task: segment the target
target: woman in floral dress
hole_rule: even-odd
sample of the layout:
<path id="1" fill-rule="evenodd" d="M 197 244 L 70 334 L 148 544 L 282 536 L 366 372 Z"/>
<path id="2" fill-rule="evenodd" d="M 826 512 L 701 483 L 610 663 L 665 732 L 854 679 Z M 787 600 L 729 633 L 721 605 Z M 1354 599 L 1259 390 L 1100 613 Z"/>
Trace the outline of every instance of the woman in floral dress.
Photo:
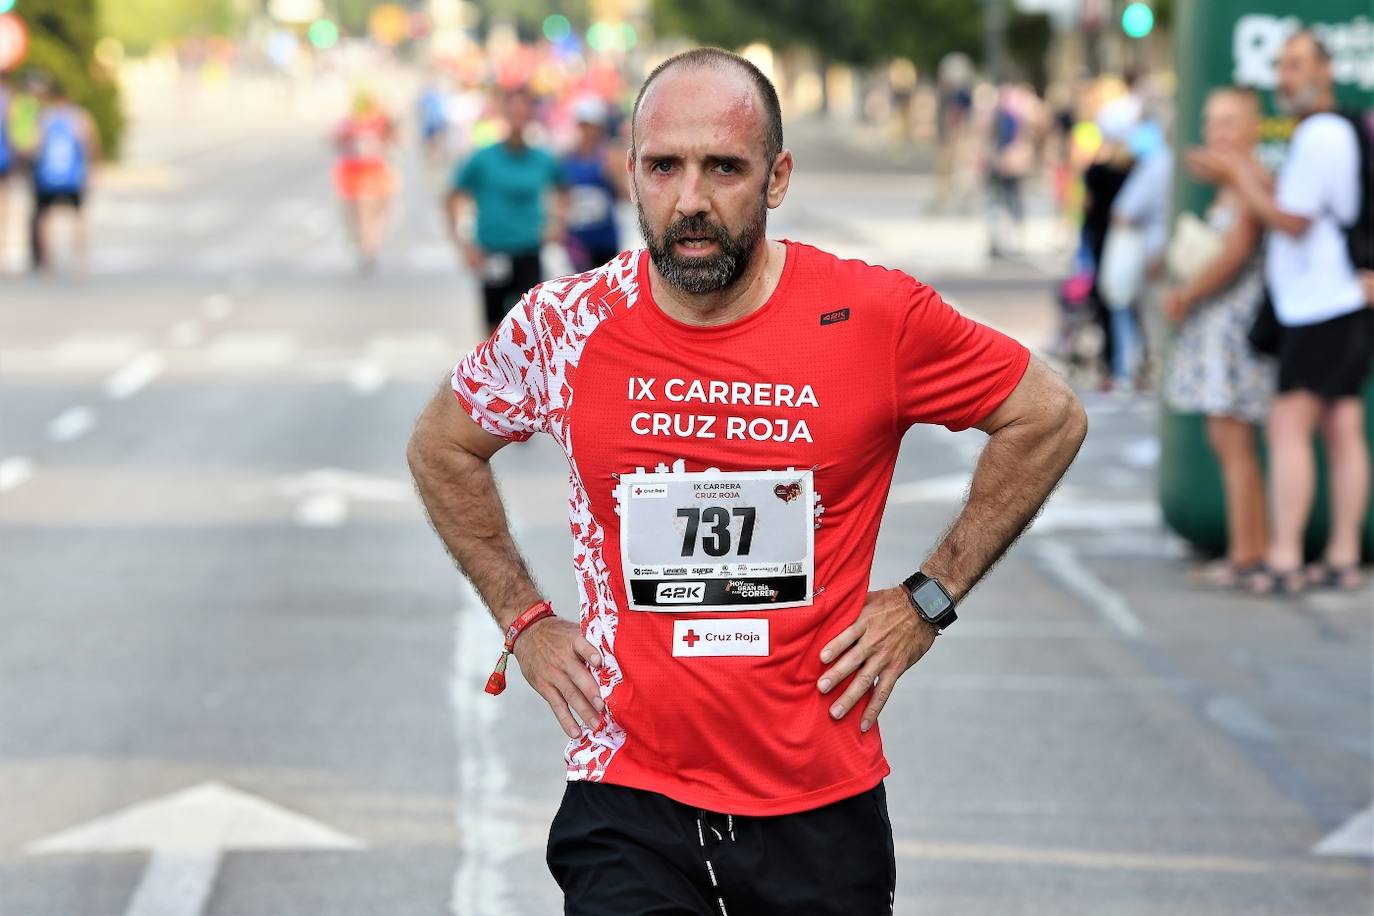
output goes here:
<path id="1" fill-rule="evenodd" d="M 1227 524 L 1227 558 L 1202 572 L 1204 580 L 1219 586 L 1244 586 L 1250 574 L 1262 566 L 1267 544 L 1264 478 L 1257 454 L 1256 427 L 1264 419 L 1275 384 L 1275 369 L 1270 360 L 1256 353 L 1247 340 L 1263 291 L 1260 225 L 1239 204 L 1230 188 L 1221 186 L 1207 214 L 1207 223 L 1223 237 L 1220 251 L 1187 282 L 1169 291 L 1164 302 L 1165 313 L 1179 328 L 1163 386 L 1164 403 L 1173 411 L 1205 414 L 1208 441 L 1217 458 L 1223 482 Z M 1204 143 L 1208 148 L 1245 153 L 1261 168 L 1253 154 L 1259 137 L 1261 114 L 1257 95 L 1246 89 L 1222 89 L 1212 92 L 1204 110 Z"/>

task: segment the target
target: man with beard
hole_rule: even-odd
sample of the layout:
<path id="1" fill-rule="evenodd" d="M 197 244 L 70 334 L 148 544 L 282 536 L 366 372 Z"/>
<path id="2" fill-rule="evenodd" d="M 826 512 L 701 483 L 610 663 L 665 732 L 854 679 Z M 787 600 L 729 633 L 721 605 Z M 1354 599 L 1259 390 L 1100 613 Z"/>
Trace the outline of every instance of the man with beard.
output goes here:
<path id="1" fill-rule="evenodd" d="M 767 211 L 782 204 L 792 171 L 775 90 L 755 66 L 724 50 L 696 49 L 671 58 L 650 74 L 636 100 L 627 169 L 648 250 L 626 252 L 594 272 L 544 283 L 529 292 L 493 336 L 466 357 L 420 419 L 410 444 L 409 460 L 434 527 L 506 633 L 505 651 L 487 691 L 500 693 L 509 652 L 565 729 L 568 786 L 548 839 L 547 860 L 571 914 L 890 914 L 897 877 L 883 779 L 890 772 L 875 723 L 898 678 L 925 654 L 964 596 L 1026 526 L 1075 455 L 1087 428 L 1082 408 L 1067 387 L 1019 344 L 962 316 L 912 277 L 765 236 Z M 914 422 L 989 433 L 964 509 L 916 573 L 899 586 L 867 591 L 877 532 L 902 434 Z M 575 572 L 581 595 L 580 624 L 554 614 L 531 579 L 509 530 L 488 461 L 501 447 L 542 430 L 568 454 Z"/>

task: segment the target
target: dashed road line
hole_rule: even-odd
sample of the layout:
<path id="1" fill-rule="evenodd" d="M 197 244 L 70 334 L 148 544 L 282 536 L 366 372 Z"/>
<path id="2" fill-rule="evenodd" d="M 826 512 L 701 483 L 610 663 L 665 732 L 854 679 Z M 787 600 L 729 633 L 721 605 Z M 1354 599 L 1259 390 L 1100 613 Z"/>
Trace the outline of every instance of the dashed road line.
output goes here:
<path id="1" fill-rule="evenodd" d="M 92 408 L 80 405 L 67 408 L 51 420 L 47 427 L 47 435 L 55 442 L 71 442 L 88 432 L 94 427 L 96 415 Z"/>
<path id="2" fill-rule="evenodd" d="M 388 377 L 386 370 L 380 365 L 372 361 L 363 361 L 356 364 L 349 370 L 348 381 L 350 388 L 356 393 L 362 395 L 374 393 L 384 386 Z"/>
<path id="3" fill-rule="evenodd" d="M 233 310 L 233 301 L 229 296 L 222 294 L 211 294 L 202 300 L 201 307 L 203 315 L 211 321 L 221 321 L 229 317 Z"/>
<path id="4" fill-rule="evenodd" d="M 318 493 L 305 498 L 297 507 L 294 513 L 294 521 L 302 527 L 315 528 L 329 528 L 340 527 L 346 522 L 348 515 L 348 502 L 346 497 L 339 493 Z"/>
<path id="5" fill-rule="evenodd" d="M 21 456 L 13 456 L 0 461 L 0 493 L 15 489 L 29 479 L 33 473 L 33 464 L 28 458 Z"/>
<path id="6" fill-rule="evenodd" d="M 169 332 L 168 339 L 172 346 L 182 348 L 195 346 L 203 340 L 204 332 L 199 322 L 192 319 L 186 319 L 176 323 Z"/>
<path id="7" fill-rule="evenodd" d="M 105 387 L 105 394 L 109 399 L 120 400 L 133 396 L 162 373 L 165 367 L 165 361 L 161 354 L 154 351 L 147 351 L 137 356 L 107 380 Z"/>

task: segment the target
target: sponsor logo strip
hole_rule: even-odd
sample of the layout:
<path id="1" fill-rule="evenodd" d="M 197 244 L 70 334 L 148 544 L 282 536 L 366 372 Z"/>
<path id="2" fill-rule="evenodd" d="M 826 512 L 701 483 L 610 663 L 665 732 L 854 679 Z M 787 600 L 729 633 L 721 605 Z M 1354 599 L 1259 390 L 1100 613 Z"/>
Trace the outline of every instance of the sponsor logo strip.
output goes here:
<path id="1" fill-rule="evenodd" d="M 676 657 L 765 656 L 770 653 L 768 619 L 725 619 L 674 620 L 672 654 Z"/>

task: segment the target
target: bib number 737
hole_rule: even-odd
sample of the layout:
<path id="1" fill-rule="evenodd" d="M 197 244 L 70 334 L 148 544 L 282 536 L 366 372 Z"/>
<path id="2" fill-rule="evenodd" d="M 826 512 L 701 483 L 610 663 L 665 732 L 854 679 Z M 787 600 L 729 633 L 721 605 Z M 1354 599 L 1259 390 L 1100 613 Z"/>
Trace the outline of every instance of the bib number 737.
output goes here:
<path id="1" fill-rule="evenodd" d="M 637 473 L 622 475 L 619 485 L 622 563 L 629 609 L 681 613 L 691 611 L 737 611 L 804 606 L 812 602 L 814 570 L 814 498 L 811 472 L 785 471 Z"/>

